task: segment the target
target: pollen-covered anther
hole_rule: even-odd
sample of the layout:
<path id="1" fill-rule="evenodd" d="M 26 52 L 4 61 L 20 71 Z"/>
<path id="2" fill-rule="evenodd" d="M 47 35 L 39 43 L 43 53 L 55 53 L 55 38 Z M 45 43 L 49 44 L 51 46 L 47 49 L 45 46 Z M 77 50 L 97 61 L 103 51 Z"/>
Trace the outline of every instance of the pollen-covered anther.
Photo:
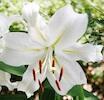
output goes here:
<path id="1" fill-rule="evenodd" d="M 60 71 L 59 80 L 60 81 L 61 81 L 63 74 L 64 71 L 63 66 Z"/>
<path id="2" fill-rule="evenodd" d="M 34 81 L 36 81 L 36 72 L 34 68 L 33 71 L 32 69 Z"/>
<path id="3" fill-rule="evenodd" d="M 55 67 L 55 60 L 54 57 L 52 61 L 52 65 L 51 69 L 54 74 L 56 68 Z"/>
<path id="4" fill-rule="evenodd" d="M 43 61 L 39 60 L 39 70 L 41 74 L 42 72 L 42 62 Z"/>
<path id="5" fill-rule="evenodd" d="M 44 87 L 42 83 L 41 83 L 39 79 L 38 82 L 40 87 L 40 91 L 43 92 L 44 92 Z"/>
<path id="6" fill-rule="evenodd" d="M 55 59 L 53 57 L 52 63 L 52 67 L 55 67 Z"/>
<path id="7" fill-rule="evenodd" d="M 61 91 L 60 84 L 58 80 L 55 80 L 56 85 L 59 91 Z"/>

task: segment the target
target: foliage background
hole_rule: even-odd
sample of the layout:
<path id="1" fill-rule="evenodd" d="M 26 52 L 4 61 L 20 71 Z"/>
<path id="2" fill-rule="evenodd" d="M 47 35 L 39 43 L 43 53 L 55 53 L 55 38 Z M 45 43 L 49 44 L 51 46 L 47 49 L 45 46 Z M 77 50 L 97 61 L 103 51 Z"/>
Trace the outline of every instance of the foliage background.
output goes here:
<path id="1" fill-rule="evenodd" d="M 104 46 L 104 0 L 33 0 L 36 2 L 40 4 L 40 12 L 42 16 L 44 16 L 47 20 L 48 21 L 50 17 L 54 14 L 56 10 L 62 7 L 67 4 L 69 4 L 71 3 L 76 12 L 82 13 L 86 12 L 89 16 L 89 23 L 88 28 L 86 32 L 80 40 L 83 43 L 88 43 L 99 44 Z M 83 87 L 94 94 L 95 95 L 100 99 L 98 100 L 104 100 L 104 61 L 92 63 L 93 62 L 87 63 L 79 61 L 82 67 L 86 73 L 88 81 L 88 85 L 84 86 Z M 23 2 L 27 0 L 25 0 L 0 0 L 0 12 L 7 14 L 5 15 L 21 14 L 21 10 Z M 26 31 L 26 30 L 23 24 L 21 23 L 14 23 L 10 28 L 11 31 L 15 31 L 19 30 Z M 2 90 L 0 93 L 1 95 L 8 94 L 15 94 L 18 92 L 16 91 L 8 91 L 4 86 Z M 104 49 L 104 48 L 103 48 L 102 53 L 103 55 Z M 32 0 L 28 0 L 29 1 L 34 1 Z M 17 75 L 21 75 L 19 74 L 21 73 L 17 74 Z M 20 76 L 19 78 L 16 79 L 20 79 Z M 22 94 L 20 93 L 19 93 L 17 94 Z M 18 76 L 14 76 L 16 77 Z M 18 100 L 20 100 L 19 98 Z M 5 91 L 7 92 L 4 92 Z"/>

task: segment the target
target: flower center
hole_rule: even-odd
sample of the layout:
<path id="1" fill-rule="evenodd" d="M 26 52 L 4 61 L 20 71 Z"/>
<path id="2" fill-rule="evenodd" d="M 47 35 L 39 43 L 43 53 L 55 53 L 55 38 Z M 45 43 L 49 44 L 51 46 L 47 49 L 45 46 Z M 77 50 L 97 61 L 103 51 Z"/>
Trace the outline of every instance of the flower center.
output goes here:
<path id="1" fill-rule="evenodd" d="M 60 65 L 56 56 L 55 51 L 55 50 L 50 48 L 50 50 L 48 47 L 49 50 L 49 52 L 46 57 L 42 57 L 42 58 L 38 60 L 36 67 L 37 65 L 37 67 L 32 70 L 33 76 L 34 81 L 38 81 L 39 85 L 41 88 L 42 90 L 42 85 L 40 81 L 39 80 L 41 79 L 38 79 L 37 74 L 38 73 L 41 75 L 43 75 L 43 72 L 44 74 L 47 69 L 47 67 L 49 67 L 48 70 L 49 68 L 50 72 L 54 78 L 54 80 L 58 90 L 61 91 L 61 81 L 63 77 L 64 71 L 64 67 Z M 50 52 L 51 49 L 52 51 Z M 36 69 L 37 68 L 39 69 Z"/>

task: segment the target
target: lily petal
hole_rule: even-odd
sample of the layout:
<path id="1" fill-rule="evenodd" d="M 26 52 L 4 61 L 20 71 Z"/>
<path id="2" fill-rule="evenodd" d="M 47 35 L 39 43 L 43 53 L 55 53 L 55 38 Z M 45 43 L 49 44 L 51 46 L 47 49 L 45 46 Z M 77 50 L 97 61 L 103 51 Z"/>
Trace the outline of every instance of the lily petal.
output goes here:
<path id="1" fill-rule="evenodd" d="M 34 25 L 36 23 L 37 17 L 39 11 L 39 7 L 36 3 L 32 2 L 34 3 L 27 2 L 23 4 L 23 8 L 22 11 L 23 17 L 30 25 Z"/>
<path id="2" fill-rule="evenodd" d="M 47 39 L 45 32 L 46 34 L 47 32 L 47 26 L 45 22 L 45 19 L 41 17 L 43 16 L 40 16 L 39 11 L 39 6 L 35 3 L 34 2 L 32 3 L 27 2 L 23 7 L 23 16 L 26 21 L 27 21 L 28 29 L 29 34 L 33 40 L 37 41 L 42 44 L 44 44 L 44 43 Z"/>
<path id="3" fill-rule="evenodd" d="M 25 92 L 28 98 L 32 96 L 33 95 L 35 91 L 39 89 L 39 85 L 37 81 L 36 83 L 33 78 L 32 70 L 33 68 L 29 66 L 26 71 L 23 75 L 23 78 L 21 82 L 19 82 L 17 89 L 18 91 L 22 91 Z"/>
<path id="4" fill-rule="evenodd" d="M 75 42 L 85 33 L 87 26 L 88 22 L 88 18 L 87 14 L 79 14 L 74 11 L 73 10 L 71 6 L 69 5 L 66 6 L 58 10 L 52 17 L 49 23 L 49 28 L 50 34 L 48 34 L 48 35 L 50 39 L 52 43 L 53 41 L 53 44 L 58 44 L 59 41 L 59 46 L 64 47 L 62 46 L 66 46 Z"/>
<path id="5" fill-rule="evenodd" d="M 68 59 L 71 59 L 75 61 L 78 60 L 82 60 L 87 62 L 92 61 L 93 62 L 97 61 L 101 61 L 103 58 L 102 54 L 101 53 L 102 47 L 104 46 L 98 45 L 94 45 L 86 43 L 88 44 L 79 44 L 77 43 L 73 45 L 68 48 L 63 50 L 63 52 L 64 52 L 67 57 L 68 55 Z"/>
<path id="6" fill-rule="evenodd" d="M 37 21 L 36 25 L 32 26 L 31 25 L 29 26 L 28 24 L 28 31 L 30 36 L 33 40 L 34 42 L 34 40 L 44 45 L 48 40 L 48 38 L 46 34 L 46 33 L 50 32 L 48 31 L 48 27 L 45 22 L 43 18 L 39 15 Z"/>
<path id="7" fill-rule="evenodd" d="M 3 48 L 5 44 L 4 38 L 3 38 L 1 34 L 0 43 L 0 53 L 2 53 L 3 49 Z"/>
<path id="8" fill-rule="evenodd" d="M 34 62 L 35 57 L 40 55 L 40 54 L 44 52 L 44 48 L 42 51 L 41 48 L 42 50 L 42 45 L 38 44 L 40 43 L 34 42 L 30 39 L 28 34 L 22 33 L 16 32 L 18 33 L 14 32 L 11 32 L 13 33 L 9 33 L 5 35 L 5 39 L 6 41 L 4 49 L 1 55 L 0 56 L 0 60 L 3 61 L 8 64 L 11 65 L 17 66 L 29 64 L 33 64 Z"/>
<path id="9" fill-rule="evenodd" d="M 12 89 L 16 88 L 17 84 L 16 82 L 14 83 L 10 82 L 11 75 L 9 73 L 2 71 L 0 71 L 0 85 L 3 86 L 7 86 L 9 90 L 14 90 Z"/>
<path id="10" fill-rule="evenodd" d="M 86 83 L 86 78 L 84 73 L 80 66 L 79 66 L 77 62 L 73 62 L 68 60 L 63 56 L 62 55 L 60 56 L 56 55 L 57 62 L 56 67 L 56 69 L 53 74 L 52 71 L 51 72 L 49 68 L 47 71 L 47 77 L 49 82 L 58 94 L 62 95 L 66 95 L 69 90 L 75 85 L 84 84 Z M 60 72 L 64 74 L 61 74 L 62 75 L 60 80 L 60 73 Z M 63 72 L 62 71 L 63 69 Z"/>

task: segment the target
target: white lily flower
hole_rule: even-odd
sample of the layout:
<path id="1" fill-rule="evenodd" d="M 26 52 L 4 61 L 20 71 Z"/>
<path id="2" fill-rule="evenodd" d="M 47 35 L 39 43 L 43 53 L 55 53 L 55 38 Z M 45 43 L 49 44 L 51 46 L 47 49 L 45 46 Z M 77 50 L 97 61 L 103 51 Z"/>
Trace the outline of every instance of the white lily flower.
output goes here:
<path id="1" fill-rule="evenodd" d="M 5 39 L 4 38 L 5 34 L 9 32 L 9 28 L 12 23 L 16 21 L 21 19 L 19 16 L 15 15 L 9 17 L 4 15 L 4 14 L 1 13 L 0 16 L 0 57 L 2 53 L 5 46 Z M 0 70 L 0 86 L 7 86 L 9 90 L 14 90 L 12 89 L 16 88 L 17 84 L 17 82 L 11 83 L 13 82 L 10 82 L 11 75 L 8 73 Z"/>
<path id="2" fill-rule="evenodd" d="M 65 95 L 74 85 L 81 84 L 85 84 L 86 82 L 86 78 L 84 72 L 76 61 L 77 60 L 92 61 L 101 60 L 102 57 L 101 52 L 101 47 L 95 46 L 91 44 L 82 44 L 76 43 L 79 38 L 85 33 L 87 26 L 88 22 L 88 18 L 87 14 L 79 14 L 73 11 L 72 7 L 68 5 L 62 8 L 55 13 L 50 20 L 48 24 L 46 24 L 44 20 L 39 14 L 39 9 L 36 4 L 32 3 L 27 3 L 23 8 L 23 16 L 27 22 L 28 26 L 28 34 L 19 32 L 14 32 L 6 34 L 5 38 L 6 40 L 6 48 L 3 52 L 1 58 L 1 60 L 8 64 L 16 66 L 25 65 L 30 65 L 27 70 L 24 74 L 22 80 L 18 86 L 18 90 L 26 92 L 27 96 L 29 97 L 34 94 L 32 93 L 41 87 L 42 89 L 42 82 L 47 78 L 50 83 L 55 90 L 55 91 L 61 95 Z M 36 10 L 35 8 L 36 5 Z"/>

